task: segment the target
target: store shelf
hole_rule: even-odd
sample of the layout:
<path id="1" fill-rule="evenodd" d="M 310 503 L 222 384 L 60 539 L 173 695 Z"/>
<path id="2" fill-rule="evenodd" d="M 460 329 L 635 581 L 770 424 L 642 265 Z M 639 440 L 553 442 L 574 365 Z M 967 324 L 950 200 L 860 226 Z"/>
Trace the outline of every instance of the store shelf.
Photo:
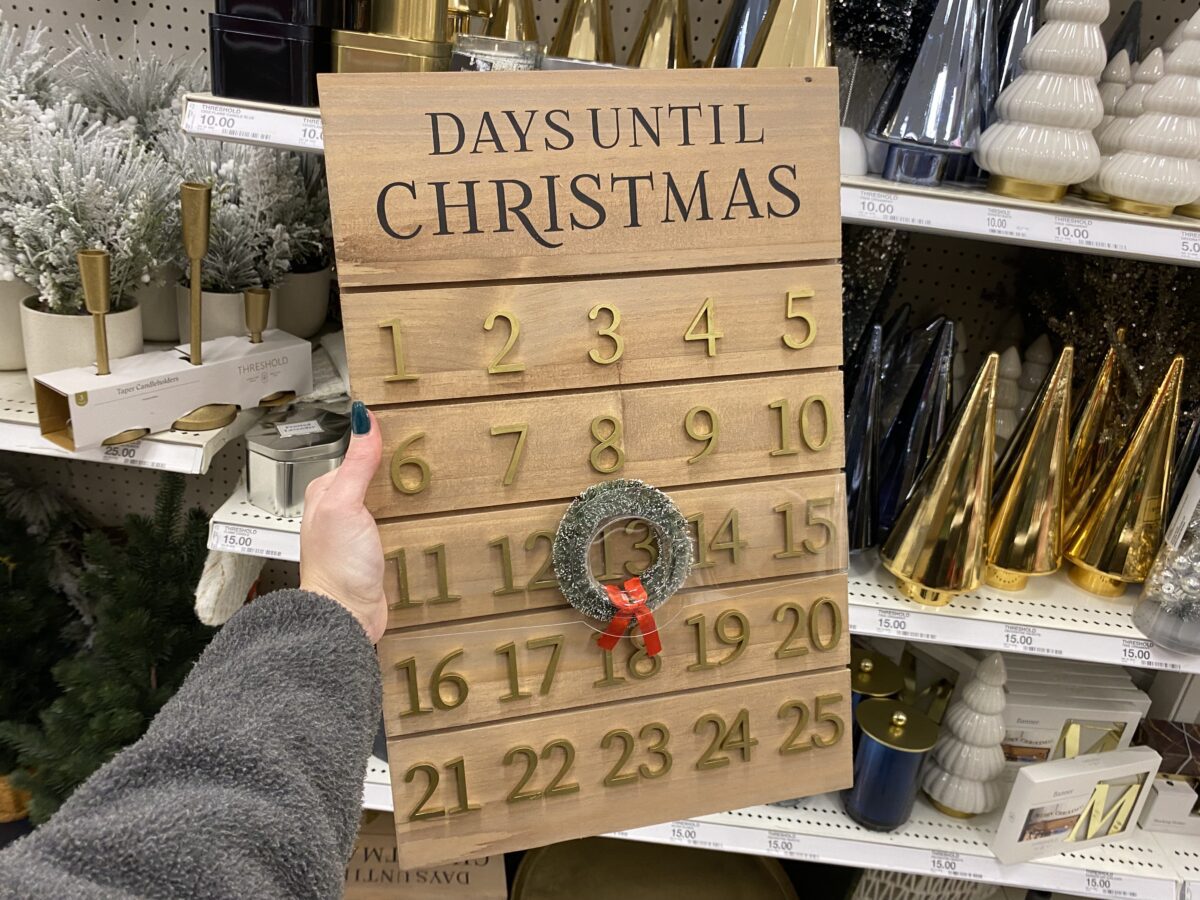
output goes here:
<path id="1" fill-rule="evenodd" d="M 184 95 L 182 111 L 182 129 L 186 134 L 229 141 L 303 151 L 323 152 L 322 122 L 318 108 L 284 106 L 220 97 L 205 92 Z"/>
<path id="2" fill-rule="evenodd" d="M 299 561 L 301 519 L 277 517 L 249 504 L 244 482 L 239 484 L 232 495 L 214 514 L 210 522 L 208 548 L 246 555 L 292 561 Z"/>
<path id="3" fill-rule="evenodd" d="M 1126 840 L 1014 866 L 999 863 L 989 849 L 998 813 L 969 820 L 951 819 L 919 799 L 910 821 L 896 832 L 878 833 L 861 828 L 844 813 L 837 795 L 827 794 L 799 801 L 794 808 L 763 806 L 614 833 L 614 837 L 857 867 L 934 875 L 1026 888 L 1036 888 L 1090 897 L 1124 898 L 1128 900 L 1178 900 L 1186 877 L 1196 878 L 1194 890 L 1200 890 L 1200 854 L 1195 846 L 1166 849 L 1159 838 L 1179 838 L 1134 830 Z M 364 785 L 364 809 L 392 812 L 393 806 L 388 763 L 371 756 Z M 1177 861 L 1189 857 L 1192 867 L 1190 876 Z M 1200 900 L 1200 893 L 1194 893 L 1191 900 Z"/>
<path id="4" fill-rule="evenodd" d="M 1200 672 L 1200 656 L 1186 656 L 1161 649 L 1145 639 L 1130 618 L 1139 593 L 1132 587 L 1123 598 L 1112 600 L 1097 597 L 1079 589 L 1061 572 L 1042 578 L 1031 578 L 1024 592 L 1010 593 L 986 587 L 957 597 L 944 607 L 929 607 L 904 598 L 895 586 L 895 581 L 880 565 L 873 551 L 852 557 L 849 596 L 851 633 L 1046 656 L 1181 672 Z"/>
<path id="5" fill-rule="evenodd" d="M 243 411 L 232 424 L 219 430 L 200 432 L 168 431 L 133 443 L 73 452 L 59 447 L 42 437 L 39 429 L 34 394 L 24 371 L 0 373 L 0 450 L 194 474 L 205 474 L 217 452 L 232 440 L 244 434 L 262 413 L 258 410 Z"/>
<path id="6" fill-rule="evenodd" d="M 843 177 L 841 199 L 843 221 L 1008 243 L 1200 267 L 1200 220 L 1177 217 L 1159 219 L 1116 212 L 1102 205 L 1069 195 L 1061 203 L 1053 204 L 1007 198 L 976 188 L 949 186 L 931 188 L 900 184 L 874 177 Z"/>
<path id="7" fill-rule="evenodd" d="M 1179 874 L 1182 882 L 1181 900 L 1200 900 L 1200 837 L 1176 834 L 1156 834 L 1155 838 L 1165 851 Z"/>

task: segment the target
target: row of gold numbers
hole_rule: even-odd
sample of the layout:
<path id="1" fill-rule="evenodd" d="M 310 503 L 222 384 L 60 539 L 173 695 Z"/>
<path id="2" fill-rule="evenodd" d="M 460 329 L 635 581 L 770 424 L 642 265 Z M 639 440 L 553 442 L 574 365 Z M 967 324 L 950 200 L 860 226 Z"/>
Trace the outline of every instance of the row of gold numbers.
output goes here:
<path id="1" fill-rule="evenodd" d="M 589 310 L 588 319 L 596 324 L 595 334 L 598 344 L 587 351 L 586 358 L 596 365 L 607 366 L 621 361 L 625 350 L 625 336 L 621 333 L 622 317 L 620 309 L 614 303 L 598 303 Z M 513 354 L 521 332 L 521 322 L 513 311 L 498 310 L 489 314 L 483 322 L 483 331 L 503 336 L 498 351 L 485 368 L 489 375 L 502 375 L 525 371 L 525 364 Z M 811 289 L 787 292 L 785 300 L 784 318 L 804 323 L 793 332 L 785 330 L 779 335 L 783 345 L 792 350 L 804 350 L 815 341 L 817 333 L 816 324 L 811 314 L 796 303 L 815 297 Z M 725 335 L 719 326 L 716 299 L 706 297 L 682 334 L 682 341 L 702 343 L 706 356 L 715 357 L 719 352 L 719 342 Z M 385 382 L 416 381 L 420 375 L 409 372 L 406 360 L 402 317 L 395 317 L 379 323 L 380 328 L 391 332 L 394 373 L 386 376 Z"/>
<path id="2" fill-rule="evenodd" d="M 559 737 L 537 746 L 524 744 L 508 748 L 499 759 L 501 765 L 515 772 L 504 802 L 511 804 L 578 794 L 585 788 L 573 774 L 578 750 L 569 739 Z M 610 756 L 612 764 L 599 782 L 602 788 L 620 787 L 662 778 L 676 766 L 676 751 L 671 751 L 672 729 L 659 720 L 632 727 L 610 729 L 599 741 L 599 751 Z M 756 752 L 762 752 L 748 708 L 741 708 L 730 714 L 707 712 L 694 721 L 691 731 L 708 742 L 697 758 L 679 761 L 703 773 L 752 763 Z M 791 728 L 774 752 L 787 756 L 833 747 L 844 738 L 845 722 L 834 709 L 844 701 L 840 693 L 817 694 L 812 700 L 788 699 L 778 709 L 777 718 Z M 407 815 L 409 822 L 477 812 L 483 805 L 471 801 L 465 761 L 461 756 L 440 765 L 422 761 L 409 766 L 402 778 L 407 785 L 424 778 L 423 794 Z"/>
<path id="3" fill-rule="evenodd" d="M 498 565 L 499 584 L 491 593 L 497 597 L 521 595 L 531 591 L 556 590 L 558 585 L 552 566 L 553 531 L 536 530 L 515 542 L 511 536 L 503 535 L 488 542 Z M 837 537 L 833 497 L 807 498 L 800 506 L 790 501 L 773 507 L 782 520 L 782 548 L 772 554 L 775 559 L 784 560 L 823 553 Z M 606 531 L 600 541 L 601 570 L 596 577 L 603 583 L 640 575 L 657 561 L 657 544 L 647 523 L 636 519 Z M 743 551 L 752 545 L 741 534 L 739 509 L 731 508 L 714 528 L 703 512 L 686 517 L 692 529 L 694 569 L 701 570 L 716 566 L 722 553 L 733 567 L 741 564 Z M 421 549 L 421 553 L 434 564 L 436 591 L 432 596 L 414 598 L 410 587 L 408 548 L 397 548 L 386 553 L 385 558 L 395 562 L 397 598 L 390 606 L 395 610 L 455 602 L 463 598 L 451 591 L 450 565 L 445 544 L 439 543 Z M 513 557 L 514 542 L 536 560 L 531 577 L 518 584 Z M 631 546 L 644 557 L 638 560 L 622 560 L 620 551 L 612 549 L 618 528 L 637 540 Z M 802 528 L 819 537 L 797 536 Z"/>
<path id="4" fill-rule="evenodd" d="M 777 660 L 834 650 L 841 641 L 844 625 L 841 609 L 830 597 L 819 597 L 807 611 L 803 605 L 789 600 L 773 610 L 772 621 L 788 629 L 773 651 Z M 416 656 L 399 660 L 393 668 L 403 675 L 408 707 L 398 715 L 408 717 L 456 709 L 467 700 L 471 689 L 466 677 L 450 668 L 464 662 L 465 650 L 460 648 L 443 655 L 431 669 L 420 671 Z M 751 622 L 745 613 L 732 607 L 715 614 L 702 611 L 683 620 L 693 638 L 694 661 L 687 666 L 687 671 L 700 671 L 725 667 L 742 657 L 751 641 Z M 544 697 L 552 693 L 567 637 L 561 633 L 528 639 L 520 646 L 511 641 L 498 645 L 493 652 L 504 660 L 507 690 L 498 699 L 504 703 L 532 697 L 533 693 L 522 688 L 522 669 L 539 673 L 537 695 Z M 636 636 L 627 647 L 597 652 L 601 674 L 592 687 L 601 689 L 619 686 L 630 680 L 643 681 L 658 675 L 662 668 L 662 656 L 649 656 Z M 423 693 L 430 701 L 423 703 Z"/>
<path id="5" fill-rule="evenodd" d="M 802 447 L 811 452 L 818 452 L 828 447 L 833 433 L 830 404 L 824 395 L 811 395 L 804 399 L 796 412 L 789 400 L 781 399 L 767 404 L 778 415 L 779 445 L 768 452 L 771 457 L 799 455 Z M 619 473 L 625 465 L 624 426 L 619 417 L 606 414 L 592 418 L 589 428 L 594 445 L 589 452 L 588 461 L 592 470 L 603 475 Z M 393 453 L 390 465 L 390 476 L 395 489 L 405 494 L 417 494 L 429 487 L 433 474 L 430 466 L 412 447 L 425 436 L 425 432 L 414 432 L 405 437 Z M 700 445 L 686 463 L 694 464 L 716 452 L 720 441 L 721 425 L 719 414 L 708 406 L 696 405 L 685 413 L 682 424 L 687 437 Z M 530 433 L 529 423 L 509 423 L 490 426 L 491 437 L 513 439 L 508 463 L 499 480 L 506 488 L 516 483 Z"/>

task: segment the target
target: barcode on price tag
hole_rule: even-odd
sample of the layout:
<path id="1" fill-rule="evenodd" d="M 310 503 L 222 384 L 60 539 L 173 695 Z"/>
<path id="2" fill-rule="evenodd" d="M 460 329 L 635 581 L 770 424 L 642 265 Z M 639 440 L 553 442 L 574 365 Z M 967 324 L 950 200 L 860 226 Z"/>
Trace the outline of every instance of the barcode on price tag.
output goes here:
<path id="1" fill-rule="evenodd" d="M 208 545 L 209 549 L 221 550 L 234 553 L 295 561 L 299 560 L 299 535 L 291 533 L 269 529 L 215 522 L 211 524 Z"/>

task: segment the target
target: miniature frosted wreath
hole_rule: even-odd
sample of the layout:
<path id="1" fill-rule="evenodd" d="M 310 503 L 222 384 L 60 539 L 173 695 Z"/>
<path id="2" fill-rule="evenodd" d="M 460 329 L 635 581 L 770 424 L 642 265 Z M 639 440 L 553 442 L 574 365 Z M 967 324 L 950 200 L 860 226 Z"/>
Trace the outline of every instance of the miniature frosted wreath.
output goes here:
<path id="1" fill-rule="evenodd" d="M 626 593 L 650 611 L 657 609 L 678 590 L 689 575 L 692 562 L 692 549 L 687 523 L 670 498 L 663 492 L 639 480 L 613 480 L 592 485 L 574 500 L 560 521 L 553 546 L 553 565 L 561 591 L 571 605 L 591 617 L 605 623 L 624 618 L 627 624 L 632 607 L 624 601 L 621 591 L 611 586 L 602 586 L 590 572 L 589 551 L 592 543 L 606 526 L 616 521 L 632 518 L 647 522 L 657 541 L 657 558 L 639 577 L 626 583 Z"/>

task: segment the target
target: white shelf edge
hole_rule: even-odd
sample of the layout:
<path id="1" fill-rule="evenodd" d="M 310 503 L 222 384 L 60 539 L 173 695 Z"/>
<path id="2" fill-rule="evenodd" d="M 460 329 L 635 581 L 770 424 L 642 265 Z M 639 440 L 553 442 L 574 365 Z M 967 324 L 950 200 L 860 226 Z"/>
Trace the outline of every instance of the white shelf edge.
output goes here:
<path id="1" fill-rule="evenodd" d="M 872 177 L 849 177 L 842 179 L 841 196 L 842 221 L 1022 245 L 1163 262 L 1187 266 L 1200 266 L 1200 220 L 1177 217 L 1158 219 L 1112 211 L 1102 205 L 1069 196 L 1057 204 L 1020 200 L 993 194 L 982 189 L 951 186 L 932 188 L 907 185 Z"/>
<path id="2" fill-rule="evenodd" d="M 198 137 L 306 152 L 323 153 L 323 131 L 319 108 L 284 106 L 231 98 L 217 97 L 209 93 L 191 93 L 183 96 L 181 115 L 181 128 L 187 134 Z"/>
<path id="3" fill-rule="evenodd" d="M 1001 864 L 990 852 L 963 852 L 950 843 L 939 849 L 934 833 L 920 834 L 920 815 L 914 816 L 914 824 L 888 834 L 874 833 L 865 838 L 839 836 L 817 827 L 804 828 L 780 820 L 791 811 L 773 807 L 754 807 L 744 810 L 610 833 L 606 837 L 703 848 L 796 860 L 972 880 L 1013 887 L 1059 891 L 1081 896 L 1150 900 L 1179 900 L 1181 892 L 1192 885 L 1192 900 L 1200 900 L 1200 881 L 1186 882 L 1173 862 L 1172 850 L 1156 839 L 1162 836 L 1136 829 L 1131 838 L 1142 850 L 1152 853 L 1165 875 L 1133 875 L 1114 865 L 1104 869 L 1103 846 L 1079 851 L 1091 861 L 1090 866 L 1069 857 L 1056 857 L 1012 865 Z M 388 763 L 372 756 L 368 762 L 363 795 L 363 809 L 394 813 Z M 749 816 L 771 817 L 772 824 L 760 826 L 736 819 Z M 824 805 L 828 819 L 831 794 L 811 799 Z M 848 826 L 856 827 L 844 813 L 838 813 Z M 917 811 L 928 814 L 921 801 Z"/>

